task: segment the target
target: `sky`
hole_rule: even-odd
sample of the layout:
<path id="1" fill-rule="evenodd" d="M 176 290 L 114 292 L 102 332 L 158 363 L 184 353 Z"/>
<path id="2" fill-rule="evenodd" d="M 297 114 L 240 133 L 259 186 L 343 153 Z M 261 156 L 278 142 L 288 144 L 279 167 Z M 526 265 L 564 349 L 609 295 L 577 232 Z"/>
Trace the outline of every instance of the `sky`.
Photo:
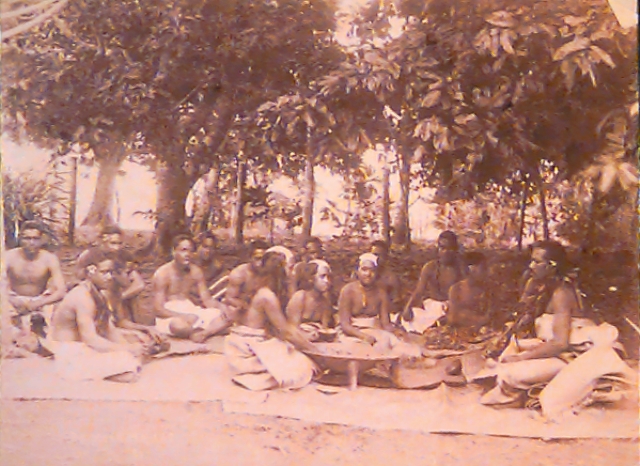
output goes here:
<path id="1" fill-rule="evenodd" d="M 154 210 L 156 201 L 156 186 L 153 174 L 144 167 L 130 162 L 125 162 L 122 167 L 123 175 L 118 177 L 116 183 L 116 197 L 113 215 L 124 229 L 149 230 L 153 229 L 153 223 L 134 212 Z M 52 170 L 52 166 L 47 164 L 49 153 L 27 143 L 17 145 L 4 134 L 0 140 L 0 149 L 2 156 L 2 170 L 17 173 L 30 171 L 38 176 L 46 176 L 47 170 Z M 328 200 L 337 203 L 341 208 L 346 209 L 346 203 L 339 197 L 344 188 L 344 182 L 341 177 L 333 175 L 326 170 L 318 168 L 315 173 L 317 189 L 314 213 L 314 223 L 313 234 L 320 236 L 328 236 L 340 233 L 331 222 L 319 222 L 322 209 L 328 205 Z M 414 236 L 433 240 L 439 233 L 431 227 L 434 214 L 433 206 L 415 198 L 428 196 L 428 192 L 414 192 L 410 201 L 413 205 L 410 211 L 410 221 Z M 76 224 L 79 225 L 88 211 L 95 187 L 97 171 L 96 167 L 80 166 L 78 178 L 78 200 Z M 293 182 L 287 179 L 276 179 L 270 188 L 288 197 L 297 197 L 299 193 Z M 372 151 L 365 155 L 365 162 L 373 168 L 375 175 L 381 177 L 380 167 L 377 161 L 377 153 Z M 391 174 L 391 201 L 399 199 L 399 191 L 397 175 Z M 338 40 L 346 45 L 349 41 L 347 34 L 349 26 L 343 23 L 337 30 Z M 340 0 L 344 9 L 355 8 L 367 2 L 367 0 Z M 394 34 L 400 34 L 402 23 L 394 24 Z M 378 186 L 379 193 L 382 188 Z"/>
<path id="2" fill-rule="evenodd" d="M 119 219 L 120 226 L 126 229 L 145 230 L 153 230 L 153 223 L 139 215 L 133 215 L 137 211 L 147 211 L 155 208 L 157 186 L 153 174 L 145 167 L 126 161 L 122 167 L 123 175 L 118 177 L 116 183 L 116 200 L 114 204 L 114 218 Z M 49 153 L 29 144 L 17 145 L 4 135 L 0 141 L 0 148 L 2 155 L 2 170 L 14 173 L 31 172 L 38 176 L 45 176 L 52 167 L 48 163 Z M 317 185 L 313 234 L 325 237 L 340 234 L 340 230 L 336 229 L 331 222 L 319 222 L 322 209 L 328 205 L 328 200 L 337 203 L 341 208 L 346 209 L 346 202 L 339 198 L 344 189 L 344 180 L 339 176 L 333 175 L 325 169 L 317 168 L 315 173 Z M 428 191 L 412 192 L 410 216 L 411 226 L 415 237 L 431 240 L 439 233 L 431 226 L 434 219 L 434 206 L 416 199 L 430 196 Z M 95 188 L 97 168 L 79 165 L 78 173 L 78 202 L 76 224 L 80 224 L 88 211 Z M 292 198 L 300 195 L 293 182 L 285 178 L 275 179 L 271 190 Z M 381 177 L 381 169 L 377 161 L 377 153 L 372 151 L 365 155 L 365 163 L 371 166 L 374 172 L 374 176 Z M 397 175 L 391 174 L 391 200 L 399 200 L 399 189 Z M 376 187 L 381 193 L 381 186 Z M 60 171 L 68 171 L 67 167 Z"/>

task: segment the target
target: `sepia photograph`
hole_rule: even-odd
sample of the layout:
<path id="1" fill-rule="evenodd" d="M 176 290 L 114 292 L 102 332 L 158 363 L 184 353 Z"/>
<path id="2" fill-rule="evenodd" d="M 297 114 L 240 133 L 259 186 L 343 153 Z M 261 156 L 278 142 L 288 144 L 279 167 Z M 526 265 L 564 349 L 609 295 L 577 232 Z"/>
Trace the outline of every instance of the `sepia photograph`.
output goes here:
<path id="1" fill-rule="evenodd" d="M 0 0 L 2 127 L 0 138 L 2 182 L 0 342 L 0 466 L 295 466 L 299 465 L 538 466 L 634 466 L 640 463 L 640 388 L 638 6 L 631 0 Z"/>

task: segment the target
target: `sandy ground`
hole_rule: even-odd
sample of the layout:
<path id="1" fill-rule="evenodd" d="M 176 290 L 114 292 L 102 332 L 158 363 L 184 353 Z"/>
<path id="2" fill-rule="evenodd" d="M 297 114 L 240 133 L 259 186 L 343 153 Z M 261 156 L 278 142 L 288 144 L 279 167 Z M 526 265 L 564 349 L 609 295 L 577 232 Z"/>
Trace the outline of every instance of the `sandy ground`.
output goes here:
<path id="1" fill-rule="evenodd" d="M 617 466 L 638 465 L 640 459 L 637 441 L 599 440 L 549 441 L 481 436 L 425 434 L 399 431 L 378 431 L 334 425 L 326 425 L 272 417 L 223 413 L 220 402 L 194 403 L 44 401 L 14 401 L 2 400 L 1 412 L 0 465 L 5 466 L 91 465 L 188 466 L 229 464 L 238 465 L 329 465 L 342 463 L 352 465 L 390 465 L 394 464 L 440 466 L 474 465 Z"/>

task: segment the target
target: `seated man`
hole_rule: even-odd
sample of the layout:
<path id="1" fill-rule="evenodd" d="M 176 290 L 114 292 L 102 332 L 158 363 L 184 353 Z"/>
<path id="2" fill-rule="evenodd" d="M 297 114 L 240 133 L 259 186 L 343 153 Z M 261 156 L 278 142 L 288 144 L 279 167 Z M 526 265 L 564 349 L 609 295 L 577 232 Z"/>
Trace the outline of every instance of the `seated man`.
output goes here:
<path id="1" fill-rule="evenodd" d="M 443 231 L 437 241 L 438 257 L 423 266 L 418 283 L 403 311 L 402 322 L 404 329 L 411 332 L 422 333 L 439 319 L 445 315 L 450 287 L 461 280 L 466 276 L 466 269 L 460 257 L 456 234 L 451 231 Z M 423 302 L 423 308 L 417 307 L 419 302 Z"/>
<path id="2" fill-rule="evenodd" d="M 487 288 L 489 283 L 487 275 L 488 273 L 485 256 L 479 252 L 472 252 L 465 255 L 465 261 L 469 270 L 469 274 L 467 278 L 451 286 L 449 293 L 449 308 L 446 315 L 447 324 L 454 327 L 478 329 L 491 321 L 491 308 Z"/>
<path id="3" fill-rule="evenodd" d="M 254 240 L 250 245 L 250 261 L 234 268 L 229 275 L 229 279 L 223 301 L 227 305 L 235 309 L 239 312 L 246 311 L 256 291 L 266 285 L 267 276 L 264 266 L 263 258 L 269 246 L 265 241 L 259 240 Z"/>
<path id="4" fill-rule="evenodd" d="M 205 282 L 208 288 L 212 286 L 217 280 L 221 278 L 223 270 L 222 264 L 216 256 L 217 243 L 217 239 L 210 231 L 205 231 L 199 237 L 199 241 L 194 259 L 194 263 L 201 268 L 204 276 Z"/>
<path id="5" fill-rule="evenodd" d="M 84 273 L 85 279 L 68 293 L 57 308 L 53 316 L 51 340 L 48 344 L 54 353 L 57 369 L 63 377 L 81 380 L 95 380 L 104 379 L 121 382 L 132 382 L 137 380 L 141 365 L 141 359 L 147 350 L 140 343 L 128 343 L 122 332 L 113 325 L 113 317 L 105 293 L 112 285 L 115 263 L 98 249 L 94 249 L 84 257 L 85 269 Z"/>
<path id="6" fill-rule="evenodd" d="M 147 344 L 157 344 L 165 348 L 168 343 L 153 327 L 140 324 L 135 321 L 135 316 L 139 302 L 139 298 L 145 287 L 144 281 L 136 266 L 133 256 L 123 248 L 122 230 L 116 226 L 108 226 L 103 229 L 101 237 L 101 243 L 97 248 L 114 262 L 114 275 L 111 288 L 105 291 L 114 315 L 115 325 L 120 328 L 128 330 L 127 334 Z M 89 249 L 80 254 L 77 261 L 78 276 L 82 279 L 86 266 L 85 259 L 92 249 Z"/>
<path id="7" fill-rule="evenodd" d="M 371 248 L 371 253 L 378 257 L 377 280 L 378 284 L 385 290 L 389 298 L 391 315 L 400 313 L 402 310 L 402 288 L 400 280 L 397 274 L 391 270 L 388 263 L 389 255 L 389 246 L 387 242 L 380 240 L 372 241 Z"/>
<path id="8" fill-rule="evenodd" d="M 275 252 L 266 252 L 263 257 L 265 280 L 266 285 L 255 290 L 248 306 L 240 310 L 236 321 L 225 341 L 225 356 L 234 375 L 233 381 L 251 390 L 263 390 L 275 388 L 302 388 L 310 382 L 316 370 L 314 363 L 306 356 L 297 350 L 316 351 L 314 347 L 297 327 L 287 322 L 281 306 L 280 296 L 287 292 L 285 273 L 280 255 Z"/>
<path id="9" fill-rule="evenodd" d="M 180 338 L 188 338 L 197 342 L 203 342 L 208 338 L 224 330 L 230 326 L 233 320 L 233 316 L 224 304 L 212 299 L 206 286 L 202 270 L 190 261 L 194 250 L 194 244 L 191 238 L 185 235 L 177 235 L 173 241 L 173 260 L 159 268 L 152 278 L 154 294 L 154 307 L 156 318 L 156 330 L 161 333 Z M 203 308 L 193 303 L 190 298 L 193 292 L 197 292 L 201 301 L 208 308 Z"/>
<path id="10" fill-rule="evenodd" d="M 4 352 L 21 352 L 15 345 L 21 346 L 20 341 L 33 340 L 27 337 L 32 333 L 42 338 L 46 336 L 45 328 L 50 326 L 54 303 L 60 301 L 66 293 L 66 287 L 59 260 L 55 255 L 43 249 L 43 227 L 37 222 L 27 221 L 22 224 L 19 237 L 21 246 L 7 252 L 1 278 L 7 287 L 7 309 L 2 312 L 6 316 L 2 331 Z M 39 345 L 28 344 L 28 349 L 35 349 Z"/>
<path id="11" fill-rule="evenodd" d="M 620 358 L 614 350 L 618 333 L 616 328 L 606 323 L 598 326 L 586 316 L 573 283 L 566 278 L 568 263 L 565 250 L 558 242 L 544 241 L 532 245 L 531 276 L 543 284 L 548 292 L 543 314 L 535 320 L 537 339 L 519 340 L 514 338 L 499 358 L 497 369 L 497 386 L 482 397 L 481 403 L 489 405 L 503 405 L 522 404 L 527 390 L 536 385 L 548 383 L 539 395 L 544 416 L 552 418 L 582 402 L 590 392 L 598 378 L 607 374 L 620 373 L 632 379 L 636 378 L 633 372 Z"/>
<path id="12" fill-rule="evenodd" d="M 303 265 L 308 262 L 314 260 L 324 260 L 324 254 L 322 241 L 318 237 L 310 236 L 304 242 L 301 260 L 293 267 L 293 274 L 290 281 L 290 296 L 292 296 L 296 291 L 300 289 L 300 283 L 301 279 L 300 272 Z"/>
<path id="13" fill-rule="evenodd" d="M 289 323 L 302 329 L 310 340 L 314 341 L 318 339 L 318 329 L 327 328 L 331 325 L 333 318 L 333 309 L 327 295 L 330 285 L 331 268 L 324 260 L 312 260 L 300 269 L 301 289 L 295 293 L 287 305 L 286 312 Z"/>

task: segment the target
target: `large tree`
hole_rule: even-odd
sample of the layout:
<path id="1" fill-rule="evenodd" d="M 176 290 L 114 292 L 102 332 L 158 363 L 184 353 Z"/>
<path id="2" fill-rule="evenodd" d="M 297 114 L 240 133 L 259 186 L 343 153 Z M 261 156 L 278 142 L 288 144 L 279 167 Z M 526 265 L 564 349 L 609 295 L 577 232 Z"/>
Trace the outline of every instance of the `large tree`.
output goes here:
<path id="1" fill-rule="evenodd" d="M 17 130 L 25 130 L 30 139 L 40 144 L 80 144 L 94 153 L 98 164 L 116 165 L 127 152 L 119 149 L 124 145 L 141 144 L 159 159 L 161 228 L 180 223 L 184 215 L 184 200 L 202 165 L 210 165 L 215 158 L 236 154 L 218 154 L 217 149 L 235 119 L 264 101 L 305 84 L 314 77 L 325 73 L 342 55 L 331 39 L 335 8 L 329 0 L 264 2 L 211 0 L 196 2 L 187 0 L 138 2 L 133 0 L 113 3 L 88 0 L 71 0 L 57 18 L 50 19 L 28 34 L 11 40 L 4 49 L 3 98 L 10 125 Z"/>
<path id="2" fill-rule="evenodd" d="M 636 99 L 636 33 L 621 28 L 604 0 L 574 0 L 552 4 L 529 0 L 522 2 L 461 0 L 453 3 L 444 0 L 422 1 L 405 0 L 394 2 L 371 2 L 358 17 L 358 33 L 362 39 L 349 61 L 327 81 L 328 92 L 341 93 L 347 98 L 356 90 L 372 92 L 372 98 L 385 105 L 377 119 L 387 119 L 393 125 L 388 132 L 399 152 L 399 170 L 405 198 L 411 176 L 410 164 L 420 163 L 423 182 L 439 187 L 440 199 L 468 198 L 486 186 L 510 183 L 516 196 L 524 186 L 537 191 L 541 200 L 545 197 L 544 170 L 550 167 L 558 172 L 557 180 L 573 177 L 590 165 L 607 149 L 606 137 L 598 128 L 605 114 L 632 104 Z M 629 147 L 625 156 L 629 160 L 635 152 Z M 393 31 L 392 24 L 401 25 L 402 31 Z M 543 201 L 540 209 L 544 216 L 547 207 Z"/>

